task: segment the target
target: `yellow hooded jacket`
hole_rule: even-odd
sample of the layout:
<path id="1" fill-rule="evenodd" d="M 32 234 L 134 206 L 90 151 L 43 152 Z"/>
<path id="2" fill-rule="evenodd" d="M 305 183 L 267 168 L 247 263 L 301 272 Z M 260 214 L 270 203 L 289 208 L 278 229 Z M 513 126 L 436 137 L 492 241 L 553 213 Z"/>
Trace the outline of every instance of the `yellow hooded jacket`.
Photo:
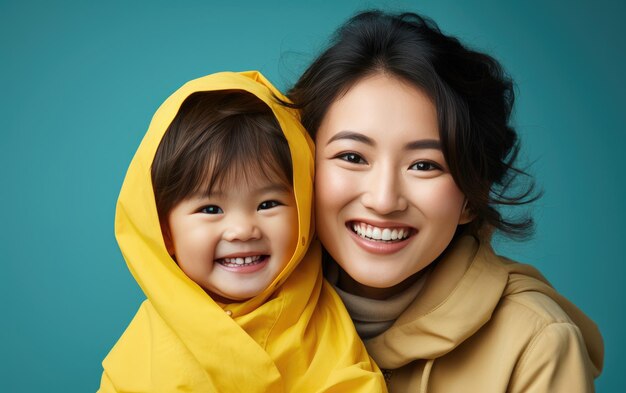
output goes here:
<path id="1" fill-rule="evenodd" d="M 189 81 L 165 101 L 155 114 L 147 132 L 131 163 L 122 187 L 117 206 L 115 231 L 117 240 L 130 270 L 147 297 L 124 333 L 105 359 L 100 392 L 375 392 L 386 391 L 380 371 L 367 354 L 342 303 L 322 276 L 319 244 L 313 240 L 312 210 L 313 144 L 299 121 L 297 113 L 279 104 L 273 96 L 286 100 L 259 72 L 230 73 L 224 72 Z M 287 139 L 292 157 L 294 192 L 298 210 L 298 245 L 286 267 L 263 293 L 245 302 L 226 305 L 216 303 L 178 267 L 166 250 L 158 218 L 151 181 L 151 165 L 159 143 L 182 103 L 192 92 L 239 89 L 254 94 L 271 108 Z"/>

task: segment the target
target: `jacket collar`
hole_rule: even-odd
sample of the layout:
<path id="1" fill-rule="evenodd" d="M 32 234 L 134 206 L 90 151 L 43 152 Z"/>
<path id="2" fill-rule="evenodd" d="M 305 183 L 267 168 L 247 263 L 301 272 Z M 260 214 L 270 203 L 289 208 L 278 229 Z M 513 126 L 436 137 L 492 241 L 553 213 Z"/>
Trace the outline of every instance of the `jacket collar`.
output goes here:
<path id="1" fill-rule="evenodd" d="M 489 321 L 502 295 L 508 281 L 508 271 L 496 262 L 497 257 L 488 244 L 482 244 L 473 237 L 466 236 L 457 240 L 451 248 L 436 264 L 418 298 L 398 319 L 386 332 L 366 342 L 366 346 L 371 353 L 375 353 L 377 362 L 381 368 L 396 369 L 416 359 L 434 359 L 450 352 Z"/>

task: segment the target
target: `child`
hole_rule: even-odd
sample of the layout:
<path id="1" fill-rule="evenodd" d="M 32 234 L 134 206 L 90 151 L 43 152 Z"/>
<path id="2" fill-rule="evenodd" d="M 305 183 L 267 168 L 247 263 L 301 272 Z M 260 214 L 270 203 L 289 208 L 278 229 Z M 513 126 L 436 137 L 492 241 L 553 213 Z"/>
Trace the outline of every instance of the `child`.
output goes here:
<path id="1" fill-rule="evenodd" d="M 147 297 L 127 329 L 105 360 L 100 392 L 123 391 L 144 392 L 202 391 L 279 392 L 300 391 L 385 391 L 383 378 L 365 351 L 339 298 L 322 279 L 318 244 L 312 244 L 311 202 L 313 166 L 312 145 L 294 113 L 274 102 L 282 95 L 258 72 L 215 74 L 186 83 L 159 108 L 130 166 L 119 197 L 116 218 L 116 237 L 131 271 Z"/>

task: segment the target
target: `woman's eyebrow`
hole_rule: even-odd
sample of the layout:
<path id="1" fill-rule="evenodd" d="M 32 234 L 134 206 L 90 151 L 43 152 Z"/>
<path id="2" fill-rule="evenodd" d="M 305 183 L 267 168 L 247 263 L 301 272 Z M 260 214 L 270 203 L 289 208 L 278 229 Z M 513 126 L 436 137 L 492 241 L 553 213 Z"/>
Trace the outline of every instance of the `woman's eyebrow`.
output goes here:
<path id="1" fill-rule="evenodd" d="M 352 131 L 341 131 L 336 134 L 327 141 L 326 146 L 335 141 L 345 139 L 352 140 L 366 144 L 371 146 L 375 146 L 376 144 L 374 140 L 360 133 Z"/>
<path id="2" fill-rule="evenodd" d="M 351 131 L 341 131 L 336 134 L 330 138 L 326 145 L 338 140 L 352 140 L 366 144 L 370 146 L 376 146 L 376 142 L 372 139 L 367 136 L 357 132 Z M 409 150 L 432 149 L 441 150 L 441 144 L 439 140 L 431 139 L 424 139 L 422 140 L 418 140 L 407 143 L 404 148 L 405 150 Z"/>
<path id="3" fill-rule="evenodd" d="M 425 139 L 423 140 L 419 140 L 407 143 L 404 148 L 406 150 L 432 149 L 441 150 L 441 144 L 439 140 L 429 139 Z"/>

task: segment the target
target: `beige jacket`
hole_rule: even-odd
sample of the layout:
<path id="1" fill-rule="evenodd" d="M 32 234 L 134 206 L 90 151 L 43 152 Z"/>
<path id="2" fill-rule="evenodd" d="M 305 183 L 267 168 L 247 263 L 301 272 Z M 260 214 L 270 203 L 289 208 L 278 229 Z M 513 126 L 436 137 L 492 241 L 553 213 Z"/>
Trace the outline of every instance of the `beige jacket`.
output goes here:
<path id="1" fill-rule="evenodd" d="M 601 372 L 603 359 L 603 342 L 597 326 L 577 308 L 553 289 L 537 270 L 529 266 L 516 263 L 495 255 L 488 244 L 481 244 L 472 237 L 462 237 L 435 267 L 418 297 L 388 330 L 366 342 L 369 353 L 385 372 L 390 392 L 590 392 L 594 391 L 593 380 Z"/>

